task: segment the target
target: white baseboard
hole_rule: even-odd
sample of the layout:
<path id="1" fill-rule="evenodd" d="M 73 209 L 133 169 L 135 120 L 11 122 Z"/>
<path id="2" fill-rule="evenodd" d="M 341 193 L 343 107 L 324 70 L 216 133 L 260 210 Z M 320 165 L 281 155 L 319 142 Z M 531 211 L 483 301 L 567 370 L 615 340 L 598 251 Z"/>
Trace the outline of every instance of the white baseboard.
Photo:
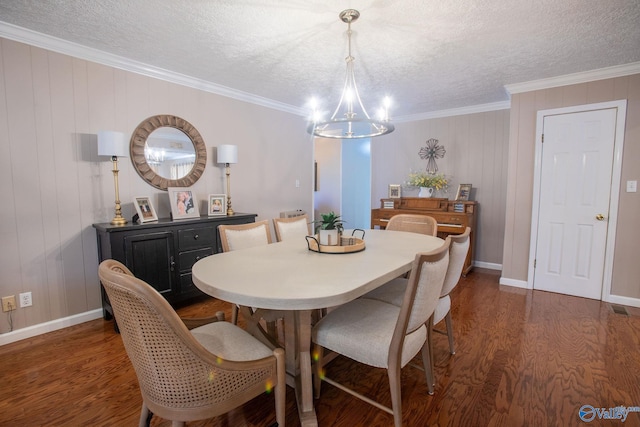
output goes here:
<path id="1" fill-rule="evenodd" d="M 499 281 L 499 285 L 504 285 L 521 288 L 528 289 L 529 289 L 529 286 L 527 281 L 520 280 L 514 279 L 506 278 L 502 276 Z"/>
<path id="2" fill-rule="evenodd" d="M 640 308 L 640 299 L 621 296 L 615 295 L 609 295 L 607 302 L 611 303 L 616 304 Z"/>
<path id="3" fill-rule="evenodd" d="M 610 295 L 604 299 L 605 301 L 610 303 L 640 308 L 640 299 L 622 296 L 614 295 Z M 527 289 L 531 289 L 528 285 L 527 281 L 512 279 L 501 277 L 499 283 L 500 285 L 504 285 L 509 286 Z"/>
<path id="4" fill-rule="evenodd" d="M 473 266 L 475 267 L 488 269 L 495 270 L 502 270 L 502 264 L 491 263 L 478 261 L 473 261 Z"/>
<path id="5" fill-rule="evenodd" d="M 63 318 L 58 319 L 20 329 L 0 335 L 0 346 L 40 335 L 100 318 L 103 316 L 103 310 L 101 308 L 90 311 Z"/>

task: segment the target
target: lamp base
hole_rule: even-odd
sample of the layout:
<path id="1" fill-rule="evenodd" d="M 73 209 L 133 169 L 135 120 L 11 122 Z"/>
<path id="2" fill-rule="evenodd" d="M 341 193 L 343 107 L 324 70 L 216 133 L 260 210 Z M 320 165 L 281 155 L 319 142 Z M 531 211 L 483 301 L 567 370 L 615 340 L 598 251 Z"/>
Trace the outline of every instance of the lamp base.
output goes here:
<path id="1" fill-rule="evenodd" d="M 113 225 L 119 226 L 127 224 L 127 220 L 121 216 L 119 217 L 115 216 L 110 223 Z"/>

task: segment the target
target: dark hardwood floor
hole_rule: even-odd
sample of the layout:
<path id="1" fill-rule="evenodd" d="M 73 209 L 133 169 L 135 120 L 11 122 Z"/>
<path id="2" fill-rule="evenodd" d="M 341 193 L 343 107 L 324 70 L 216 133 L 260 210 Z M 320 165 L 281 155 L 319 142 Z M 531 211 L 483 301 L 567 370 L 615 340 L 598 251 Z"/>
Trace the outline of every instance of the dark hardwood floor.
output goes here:
<path id="1" fill-rule="evenodd" d="M 457 354 L 449 356 L 446 336 L 435 333 L 436 387 L 433 397 L 427 394 L 423 372 L 412 366 L 404 367 L 402 374 L 403 419 L 406 426 L 640 426 L 640 413 L 629 413 L 626 421 L 595 419 L 588 424 L 580 420 L 578 413 L 583 404 L 603 408 L 640 406 L 640 308 L 625 307 L 625 313 L 607 303 L 556 294 L 498 286 L 499 272 L 477 269 L 461 282 L 452 295 Z M 0 426 L 137 426 L 141 400 L 136 379 L 119 336 L 114 332 L 112 323 L 101 319 L 0 347 Z M 390 426 L 393 421 L 391 416 L 325 383 L 316 409 L 320 426 Z M 386 404 L 390 404 L 386 373 L 339 357 L 327 366 L 328 375 Z M 264 395 L 225 415 L 212 420 L 188 423 L 189 426 L 271 426 L 275 421 L 273 396 Z M 230 317 L 230 304 L 209 299 L 178 310 L 181 315 L 206 315 L 223 308 Z M 287 390 L 287 426 L 299 426 L 293 390 Z M 170 426 L 168 421 L 154 418 L 152 426 Z"/>

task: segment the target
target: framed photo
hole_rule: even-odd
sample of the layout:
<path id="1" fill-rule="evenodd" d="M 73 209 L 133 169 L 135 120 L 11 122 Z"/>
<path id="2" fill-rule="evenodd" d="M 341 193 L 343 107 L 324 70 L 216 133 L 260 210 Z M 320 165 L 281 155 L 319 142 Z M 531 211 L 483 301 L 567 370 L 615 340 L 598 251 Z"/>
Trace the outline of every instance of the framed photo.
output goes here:
<path id="1" fill-rule="evenodd" d="M 472 187 L 472 184 L 459 184 L 456 195 L 456 201 L 469 201 L 469 199 Z"/>
<path id="2" fill-rule="evenodd" d="M 169 187 L 167 190 L 168 192 L 173 220 L 192 218 L 199 218 L 198 202 L 197 201 L 194 193 L 189 187 Z"/>
<path id="3" fill-rule="evenodd" d="M 401 185 L 394 184 L 390 184 L 392 185 L 389 185 L 389 192 L 388 197 L 393 199 L 394 198 L 401 198 Z"/>
<path id="4" fill-rule="evenodd" d="M 157 214 L 149 197 L 134 197 L 134 205 L 139 218 L 138 221 L 141 223 L 149 222 L 158 220 Z"/>
<path id="5" fill-rule="evenodd" d="M 210 194 L 208 201 L 208 215 L 210 216 L 223 215 L 227 215 L 226 204 L 227 206 L 226 199 L 226 194 Z"/>

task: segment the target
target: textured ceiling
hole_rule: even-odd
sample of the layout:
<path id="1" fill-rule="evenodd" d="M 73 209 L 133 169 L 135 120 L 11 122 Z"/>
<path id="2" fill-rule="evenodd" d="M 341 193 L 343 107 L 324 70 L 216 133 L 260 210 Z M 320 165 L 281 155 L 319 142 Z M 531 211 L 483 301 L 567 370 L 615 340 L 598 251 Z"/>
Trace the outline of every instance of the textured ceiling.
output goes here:
<path id="1" fill-rule="evenodd" d="M 327 100 L 328 108 L 334 107 L 344 78 L 346 48 L 346 25 L 337 18 L 341 9 L 354 8 L 361 12 L 361 18 L 352 25 L 356 80 L 365 105 L 371 113 L 385 94 L 394 99 L 391 116 L 406 116 L 509 100 L 505 85 L 560 76 L 640 61 L 640 2 L 636 0 L 404 0 L 400 1 L 382 0 L 271 0 L 126 0 L 0 0 L 0 21 L 167 70 L 297 107 L 303 107 L 312 96 Z"/>

